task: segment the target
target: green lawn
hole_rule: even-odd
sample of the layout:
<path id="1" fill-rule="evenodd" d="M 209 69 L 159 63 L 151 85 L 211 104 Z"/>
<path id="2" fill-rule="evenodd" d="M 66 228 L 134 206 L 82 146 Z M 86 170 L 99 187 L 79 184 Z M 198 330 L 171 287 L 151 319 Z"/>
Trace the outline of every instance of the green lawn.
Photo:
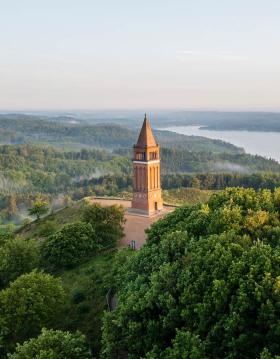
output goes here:
<path id="1" fill-rule="evenodd" d="M 217 191 L 206 190 L 202 190 L 194 188 L 181 188 L 177 189 L 164 190 L 163 195 L 164 203 L 174 205 L 181 205 L 187 203 L 191 205 L 193 205 L 197 203 L 203 203 L 207 202 L 212 194 Z"/>
<path id="2" fill-rule="evenodd" d="M 52 233 L 47 232 L 51 230 L 54 232 L 59 229 L 64 225 L 68 223 L 72 223 L 81 220 L 82 215 L 82 211 L 83 201 L 78 201 L 71 205 L 54 213 L 48 215 L 44 217 L 39 220 L 36 220 L 20 228 L 16 233 L 25 238 L 36 238 L 38 239 Z"/>

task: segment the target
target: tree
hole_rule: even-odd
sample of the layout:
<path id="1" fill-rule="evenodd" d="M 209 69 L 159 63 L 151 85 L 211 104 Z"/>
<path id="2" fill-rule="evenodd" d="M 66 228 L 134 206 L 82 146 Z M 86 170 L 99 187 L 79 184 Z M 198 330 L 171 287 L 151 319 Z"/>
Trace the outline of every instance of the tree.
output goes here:
<path id="1" fill-rule="evenodd" d="M 61 313 L 62 307 L 65 302 L 65 295 L 59 279 L 57 279 L 50 275 L 41 272 L 33 271 L 33 272 L 21 275 L 5 289 L 0 292 L 0 330 L 2 342 L 1 346 L 3 353 L 8 352 L 14 347 L 16 343 L 21 342 L 33 336 L 38 335 L 42 327 L 49 327 L 56 324 Z"/>
<path id="2" fill-rule="evenodd" d="M 11 281 L 15 280 L 19 275 L 30 272 L 37 267 L 39 260 L 39 255 L 37 246 L 34 241 L 27 241 L 21 238 L 17 237 L 17 238 L 7 240 L 0 249 L 0 287 L 4 287 Z"/>
<path id="3" fill-rule="evenodd" d="M 102 358 L 115 358 L 116 354 L 124 352 L 131 358 L 168 359 L 172 358 L 221 359 L 229 358 L 234 359 L 276 358 L 280 351 L 280 239 L 278 201 L 267 191 L 255 191 L 251 189 L 230 188 L 211 197 L 207 204 L 180 208 L 153 225 L 148 234 L 148 243 L 122 264 L 115 275 L 118 305 L 114 311 L 108 313 L 104 316 Z"/>
<path id="4" fill-rule="evenodd" d="M 49 209 L 48 204 L 46 201 L 40 200 L 38 200 L 34 202 L 32 207 L 28 210 L 30 215 L 34 215 L 38 218 L 36 219 L 39 220 L 41 216 L 47 213 Z"/>
<path id="5" fill-rule="evenodd" d="M 188 359 L 207 359 L 205 347 L 205 343 L 202 343 L 198 336 L 186 331 L 178 331 L 175 338 L 172 343 L 172 347 L 167 349 L 163 353 L 163 359 L 177 359 L 181 358 Z"/>
<path id="6" fill-rule="evenodd" d="M 10 228 L 12 227 L 9 225 L 1 228 L 0 229 L 0 247 L 8 241 L 13 239 L 14 237 L 14 228 Z M 11 226 L 14 227 L 13 225 Z"/>
<path id="7" fill-rule="evenodd" d="M 7 211 L 9 218 L 11 218 L 16 215 L 18 211 L 16 197 L 13 195 L 12 195 L 8 197 L 7 202 Z"/>
<path id="8" fill-rule="evenodd" d="M 278 355 L 275 356 L 271 355 L 271 353 L 265 348 L 261 354 L 260 359 L 280 359 L 280 356 Z"/>
<path id="9" fill-rule="evenodd" d="M 83 212 L 83 218 L 85 222 L 90 223 L 95 231 L 97 238 L 98 244 L 103 247 L 110 247 L 115 246 L 117 241 L 123 237 L 123 225 L 125 222 L 124 214 L 125 212 L 123 206 L 115 206 L 117 205 L 103 207 L 97 203 L 92 205 L 87 205 Z"/>
<path id="10" fill-rule="evenodd" d="M 200 181 L 197 177 L 193 177 L 191 181 L 191 187 L 196 188 L 200 188 Z"/>
<path id="11" fill-rule="evenodd" d="M 48 330 L 43 327 L 41 334 L 37 338 L 33 338 L 27 341 L 22 344 L 18 344 L 14 353 L 12 354 L 8 354 L 8 359 L 61 359 L 90 359 L 91 357 L 88 346 L 86 343 L 84 335 L 78 332 L 75 333 L 65 332 L 58 330 Z"/>
<path id="12" fill-rule="evenodd" d="M 42 254 L 44 261 L 56 267 L 66 266 L 74 266 L 95 253 L 98 248 L 96 237 L 91 224 L 80 222 L 65 225 L 62 229 L 46 239 L 42 246 Z"/>

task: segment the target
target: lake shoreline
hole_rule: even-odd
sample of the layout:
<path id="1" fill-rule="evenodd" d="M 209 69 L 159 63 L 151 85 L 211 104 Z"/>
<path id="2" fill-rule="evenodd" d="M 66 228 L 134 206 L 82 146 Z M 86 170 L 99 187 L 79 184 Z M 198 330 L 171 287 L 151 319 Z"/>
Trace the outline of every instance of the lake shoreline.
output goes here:
<path id="1" fill-rule="evenodd" d="M 198 136 L 212 139 L 221 140 L 239 147 L 244 148 L 245 152 L 252 155 L 257 155 L 280 162 L 280 132 L 257 131 L 237 130 L 219 130 L 209 129 L 202 125 L 189 125 L 185 126 L 172 126 L 157 128 L 159 129 L 189 136 Z"/>

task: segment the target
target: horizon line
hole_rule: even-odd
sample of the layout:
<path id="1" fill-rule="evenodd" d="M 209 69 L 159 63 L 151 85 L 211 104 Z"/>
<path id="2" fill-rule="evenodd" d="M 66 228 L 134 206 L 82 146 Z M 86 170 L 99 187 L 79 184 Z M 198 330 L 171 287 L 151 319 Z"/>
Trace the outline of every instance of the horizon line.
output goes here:
<path id="1" fill-rule="evenodd" d="M 248 109 L 244 108 L 236 109 L 228 109 L 206 108 L 183 108 L 179 107 L 171 108 L 161 108 L 157 107 L 151 108 L 152 107 L 134 108 L 111 108 L 66 108 L 62 109 L 52 108 L 32 108 L 10 109 L 0 109 L 0 114 L 24 113 L 27 112 L 54 112 L 58 113 L 71 112 L 114 112 L 141 112 L 145 113 L 145 111 L 149 112 L 207 112 L 242 113 L 280 113 L 280 109 Z"/>

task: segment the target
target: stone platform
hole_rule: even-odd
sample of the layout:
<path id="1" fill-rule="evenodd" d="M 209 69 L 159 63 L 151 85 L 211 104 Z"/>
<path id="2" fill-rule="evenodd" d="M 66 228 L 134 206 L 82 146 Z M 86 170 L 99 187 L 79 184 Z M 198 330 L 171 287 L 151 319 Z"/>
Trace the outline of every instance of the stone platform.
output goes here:
<path id="1" fill-rule="evenodd" d="M 151 226 L 151 224 L 164 217 L 167 213 L 172 212 L 175 208 L 170 206 L 166 207 L 166 205 L 163 210 L 149 217 L 148 216 L 138 215 L 128 210 L 131 208 L 131 201 L 118 199 L 102 198 L 96 198 L 92 197 L 87 200 L 92 203 L 98 203 L 104 206 L 117 205 L 123 206 L 126 210 L 125 218 L 126 220 L 124 227 L 125 236 L 119 243 L 119 247 L 126 247 L 130 245 L 132 241 L 135 241 L 135 249 L 139 249 L 146 241 L 146 237 L 145 230 Z"/>

